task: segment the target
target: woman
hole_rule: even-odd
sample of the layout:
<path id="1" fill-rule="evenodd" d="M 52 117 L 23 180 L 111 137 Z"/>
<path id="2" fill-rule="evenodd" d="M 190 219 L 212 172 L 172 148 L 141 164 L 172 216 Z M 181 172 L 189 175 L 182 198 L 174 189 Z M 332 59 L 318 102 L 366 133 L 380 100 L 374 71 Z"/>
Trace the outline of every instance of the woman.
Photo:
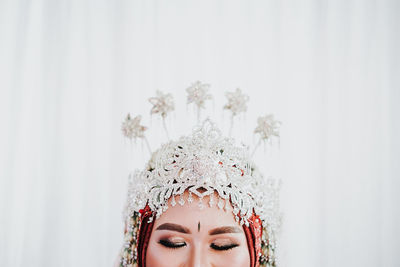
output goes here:
<path id="1" fill-rule="evenodd" d="M 134 173 L 130 178 L 127 203 L 125 241 L 118 266 L 162 267 L 167 266 L 235 266 L 239 267 L 276 266 L 275 255 L 275 235 L 279 222 L 277 186 L 270 180 L 265 181 L 252 163 L 246 147 L 235 145 L 233 140 L 222 136 L 220 131 L 210 120 L 206 121 L 190 135 L 181 137 L 178 141 L 170 141 L 155 152 L 144 171 Z"/>
<path id="2" fill-rule="evenodd" d="M 122 126 L 123 134 L 130 139 L 143 138 L 152 156 L 144 171 L 136 171 L 130 178 L 126 208 L 126 217 L 125 242 L 117 266 L 123 267 L 204 266 L 234 266 L 241 267 L 276 266 L 275 250 L 276 244 L 276 236 L 280 220 L 278 197 L 279 186 L 271 179 L 265 180 L 257 170 L 251 159 L 255 148 L 249 157 L 247 146 L 237 146 L 232 138 L 224 137 L 214 123 L 207 119 L 188 136 L 184 136 L 176 141 L 170 141 L 152 154 L 144 133 L 146 127 L 140 125 L 140 115 L 133 118 L 128 114 Z M 213 97 L 207 93 L 210 85 L 197 81 L 187 88 L 187 103 L 196 105 L 198 121 L 200 117 L 200 111 L 205 108 L 205 102 Z M 151 113 L 161 115 L 168 140 L 169 137 L 164 118 L 175 109 L 172 95 L 157 91 L 157 96 L 148 99 L 153 106 Z M 279 122 L 274 120 L 272 114 L 258 118 L 258 125 L 254 132 L 260 134 L 260 141 L 269 141 L 272 136 L 279 136 L 278 130 Z M 248 96 L 243 94 L 238 90 L 226 94 L 229 102 L 223 107 L 231 112 L 231 131 L 234 116 L 247 110 Z"/>

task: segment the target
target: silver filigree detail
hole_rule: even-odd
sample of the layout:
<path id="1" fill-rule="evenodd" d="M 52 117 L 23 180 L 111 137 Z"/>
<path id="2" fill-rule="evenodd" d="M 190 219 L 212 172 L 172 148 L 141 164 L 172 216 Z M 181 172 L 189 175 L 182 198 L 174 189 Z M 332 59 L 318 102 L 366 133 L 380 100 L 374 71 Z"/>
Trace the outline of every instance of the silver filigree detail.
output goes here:
<path id="1" fill-rule="evenodd" d="M 276 231 L 279 225 L 278 189 L 273 181 L 265 180 L 249 159 L 247 147 L 235 144 L 233 139 L 223 137 L 214 123 L 207 119 L 200 127 L 195 128 L 191 135 L 181 137 L 179 140 L 166 143 L 154 154 L 150 164 L 151 168 L 133 173 L 130 182 L 127 207 L 127 215 L 131 214 L 135 211 L 145 208 L 146 202 L 152 211 L 156 212 L 157 217 L 167 210 L 168 205 L 176 205 L 175 196 L 179 196 L 178 204 L 183 205 L 186 201 L 190 204 L 193 200 L 193 194 L 202 199 L 215 193 L 218 195 L 217 206 L 221 209 L 232 205 L 235 217 L 240 218 L 239 224 L 247 224 L 250 217 L 254 211 L 263 221 L 265 226 L 272 231 Z M 185 202 L 184 191 L 190 192 Z M 204 203 L 200 200 L 200 206 L 204 208 Z M 167 203 L 172 198 L 172 204 Z"/>

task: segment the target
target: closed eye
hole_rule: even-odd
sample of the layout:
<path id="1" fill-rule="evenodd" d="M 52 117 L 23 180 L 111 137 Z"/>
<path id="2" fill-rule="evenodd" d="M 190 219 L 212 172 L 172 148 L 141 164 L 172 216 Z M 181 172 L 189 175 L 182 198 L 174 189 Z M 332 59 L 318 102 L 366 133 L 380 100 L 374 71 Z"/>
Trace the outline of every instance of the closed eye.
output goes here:
<path id="1" fill-rule="evenodd" d="M 160 239 L 158 243 L 168 248 L 176 249 L 179 248 L 186 246 L 186 243 L 184 242 L 171 242 L 170 240 L 166 239 Z"/>
<path id="2" fill-rule="evenodd" d="M 220 251 L 229 250 L 239 246 L 239 244 L 230 244 L 219 246 L 213 243 L 210 246 L 212 249 Z"/>

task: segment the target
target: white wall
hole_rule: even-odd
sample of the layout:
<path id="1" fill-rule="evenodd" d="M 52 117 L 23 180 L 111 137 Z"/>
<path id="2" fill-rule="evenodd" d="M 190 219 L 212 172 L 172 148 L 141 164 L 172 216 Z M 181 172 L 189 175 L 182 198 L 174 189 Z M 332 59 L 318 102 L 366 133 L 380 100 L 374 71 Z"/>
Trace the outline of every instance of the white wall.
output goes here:
<path id="1" fill-rule="evenodd" d="M 140 144 L 130 144 L 121 137 L 120 124 L 127 112 L 143 114 L 143 122 L 158 131 L 159 121 L 150 119 L 147 98 L 154 95 L 156 89 L 172 92 L 181 103 L 173 118 L 168 121 L 169 127 L 176 126 L 175 136 L 188 127 L 194 115 L 186 117 L 185 88 L 196 79 L 210 83 L 215 99 L 211 113 L 222 121 L 219 110 L 224 103 L 224 92 L 239 87 L 250 95 L 251 106 L 245 120 L 235 125 L 240 139 L 250 136 L 257 116 L 272 111 L 282 122 L 280 150 L 272 147 L 263 158 L 262 148 L 258 154 L 264 169 L 283 180 L 282 207 L 285 216 L 280 253 L 282 266 L 311 267 L 400 266 L 400 210 L 399 125 L 400 103 L 400 37 L 399 2 L 386 0 L 294 1 L 269 0 L 261 1 L 147 1 L 129 0 L 63 1 L 59 0 L 17 1 L 0 0 L 0 266 L 10 267 L 29 266 L 36 267 L 111 266 L 122 243 L 122 211 L 128 174 L 133 168 L 142 167 L 146 155 Z M 159 135 L 155 134 L 152 139 L 153 146 L 157 145 Z M 241 123 L 249 129 L 240 130 Z"/>

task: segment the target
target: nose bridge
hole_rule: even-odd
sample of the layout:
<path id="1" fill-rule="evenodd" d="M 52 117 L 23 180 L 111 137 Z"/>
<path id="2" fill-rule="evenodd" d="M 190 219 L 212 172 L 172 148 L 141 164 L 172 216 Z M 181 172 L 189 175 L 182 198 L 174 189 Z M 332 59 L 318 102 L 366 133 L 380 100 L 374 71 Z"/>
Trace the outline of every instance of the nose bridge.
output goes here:
<path id="1" fill-rule="evenodd" d="M 200 246 L 198 244 L 194 244 L 191 249 L 190 254 L 189 267 L 201 267 L 201 258 L 202 258 Z"/>
<path id="2" fill-rule="evenodd" d="M 190 258 L 189 262 L 188 267 L 206 267 L 207 257 L 207 256 L 201 244 L 201 242 L 195 242 L 192 247 L 190 253 Z"/>

